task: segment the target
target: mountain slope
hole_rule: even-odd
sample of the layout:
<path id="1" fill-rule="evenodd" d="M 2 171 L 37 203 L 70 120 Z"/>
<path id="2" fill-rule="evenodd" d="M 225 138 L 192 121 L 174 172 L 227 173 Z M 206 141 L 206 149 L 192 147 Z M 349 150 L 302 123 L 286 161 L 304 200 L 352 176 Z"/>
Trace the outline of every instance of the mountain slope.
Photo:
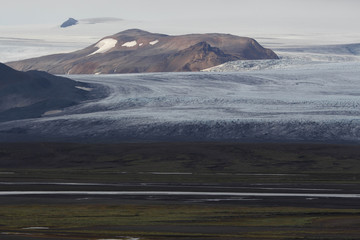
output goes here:
<path id="1" fill-rule="evenodd" d="M 45 72 L 34 71 L 24 72 L 20 72 L 0 63 L 0 122 L 19 119 L 39 117 L 46 113 L 51 113 L 51 111 L 60 111 L 64 108 L 78 103 L 89 98 L 91 94 L 85 87 L 88 87 L 88 84 L 78 82 L 65 78 L 54 76 Z"/>
<path id="2" fill-rule="evenodd" d="M 277 59 L 278 57 L 273 51 L 264 48 L 253 39 L 226 34 L 193 34 L 177 36 L 172 36 L 152 33 L 136 29 L 130 29 L 111 36 L 105 37 L 98 42 L 84 49 L 70 53 L 64 54 L 58 54 L 8 63 L 8 65 L 18 70 L 41 70 L 56 74 L 84 74 L 107 73 L 155 72 L 190 71 L 197 71 L 218 65 L 228 61 L 247 59 Z"/>

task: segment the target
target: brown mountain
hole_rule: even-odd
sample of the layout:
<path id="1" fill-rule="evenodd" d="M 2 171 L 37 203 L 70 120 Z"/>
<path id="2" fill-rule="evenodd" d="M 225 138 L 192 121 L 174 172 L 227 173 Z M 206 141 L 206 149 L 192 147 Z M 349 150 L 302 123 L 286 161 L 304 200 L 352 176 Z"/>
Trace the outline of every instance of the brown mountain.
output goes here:
<path id="1" fill-rule="evenodd" d="M 50 55 L 42 57 L 7 63 L 10 66 L 18 70 L 33 70 L 33 69 L 45 71 L 55 74 L 81 74 L 114 73 L 155 72 L 190 71 L 197 71 L 218 65 L 226 62 L 235 60 L 264 59 L 277 59 L 278 57 L 272 50 L 264 48 L 253 39 L 245 37 L 241 37 L 228 34 L 193 34 L 177 36 L 172 36 L 152 33 L 136 29 L 130 29 L 102 39 L 98 42 L 84 49 L 70 53 Z"/>

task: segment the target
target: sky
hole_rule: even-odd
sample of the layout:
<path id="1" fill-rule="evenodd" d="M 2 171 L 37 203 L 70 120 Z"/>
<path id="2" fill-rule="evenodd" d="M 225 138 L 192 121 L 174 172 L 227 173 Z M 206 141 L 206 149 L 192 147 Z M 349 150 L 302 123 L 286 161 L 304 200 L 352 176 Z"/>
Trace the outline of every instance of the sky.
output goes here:
<path id="1" fill-rule="evenodd" d="M 250 28 L 259 31 L 287 32 L 310 31 L 329 32 L 333 31 L 342 32 L 358 31 L 360 2 L 359 0 L 216 0 L 176 0 L 138 0 L 134 1 L 124 0 L 63 0 L 59 1 L 51 0 L 0 0 L 3 4 L 0 10 L 0 26 L 9 26 L 39 24 L 50 24 L 59 25 L 69 17 L 77 19 L 100 17 L 115 17 L 134 21 L 155 22 L 171 29 L 173 23 L 184 21 L 188 27 L 191 22 L 199 28 L 205 28 L 210 29 L 212 25 L 218 29 L 223 28 L 227 31 L 234 29 Z"/>

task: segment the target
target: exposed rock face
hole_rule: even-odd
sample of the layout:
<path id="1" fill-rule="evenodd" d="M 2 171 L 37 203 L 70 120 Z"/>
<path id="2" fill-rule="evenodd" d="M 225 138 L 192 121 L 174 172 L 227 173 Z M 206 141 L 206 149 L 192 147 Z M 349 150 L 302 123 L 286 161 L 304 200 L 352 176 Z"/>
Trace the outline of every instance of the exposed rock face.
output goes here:
<path id="1" fill-rule="evenodd" d="M 64 54 L 58 54 L 8 63 L 8 65 L 18 70 L 26 71 L 35 69 L 49 72 L 55 74 L 91 74 L 100 73 L 107 74 L 112 73 L 157 72 L 188 71 L 197 71 L 215 66 L 230 61 L 236 60 L 259 59 L 277 59 L 278 57 L 272 50 L 264 48 L 253 39 L 226 34 L 195 34 L 176 36 L 170 36 L 162 34 L 156 34 L 136 29 L 130 29 L 111 36 L 105 37 L 98 42 L 84 49 L 75 52 Z"/>
<path id="2" fill-rule="evenodd" d="M 75 104 L 86 99 L 90 96 L 90 91 L 82 90 L 88 85 L 65 78 L 54 76 L 45 72 L 34 71 L 24 72 L 20 72 L 0 63 L 0 122 L 19 119 L 39 117 L 47 112 L 51 113 L 52 112 L 60 111 L 64 108 Z"/>
<path id="3" fill-rule="evenodd" d="M 183 71 L 199 71 L 206 68 L 210 65 L 214 65 L 215 66 L 223 63 L 228 61 L 232 61 L 237 59 L 236 57 L 229 54 L 226 54 L 218 48 L 212 47 L 206 42 L 201 42 L 186 49 L 180 51 L 174 54 L 169 55 L 167 58 L 167 67 L 169 71 L 176 71 L 174 72 Z"/>
<path id="4" fill-rule="evenodd" d="M 69 18 L 68 20 L 63 23 L 60 27 L 63 28 L 69 27 L 77 24 L 78 22 L 79 21 L 73 18 Z"/>

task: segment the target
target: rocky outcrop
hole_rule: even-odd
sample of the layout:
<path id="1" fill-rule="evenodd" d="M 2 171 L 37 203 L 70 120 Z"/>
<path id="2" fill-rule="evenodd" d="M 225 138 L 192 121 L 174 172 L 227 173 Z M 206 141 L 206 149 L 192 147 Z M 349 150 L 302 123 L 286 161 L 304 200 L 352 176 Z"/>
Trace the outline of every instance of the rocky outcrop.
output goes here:
<path id="1" fill-rule="evenodd" d="M 86 87 L 90 87 L 86 84 L 74 81 L 66 78 L 54 76 L 48 73 L 36 71 L 22 72 L 17 71 L 5 65 L 0 63 L 0 122 L 19 119 L 40 117 L 45 114 L 49 114 L 59 112 L 64 108 L 78 103 L 89 98 L 91 94 Z"/>
<path id="2" fill-rule="evenodd" d="M 75 52 L 63 54 L 58 54 L 41 57 L 8 63 L 8 65 L 18 70 L 26 71 L 35 69 L 49 72 L 55 74 L 97 74 L 145 72 L 197 71 L 215 66 L 229 61 L 238 60 L 267 59 L 277 59 L 278 57 L 272 50 L 264 48 L 253 39 L 245 37 L 241 37 L 228 34 L 193 34 L 177 36 L 172 36 L 152 33 L 136 29 L 130 29 L 102 39 L 98 42 L 84 49 Z"/>

